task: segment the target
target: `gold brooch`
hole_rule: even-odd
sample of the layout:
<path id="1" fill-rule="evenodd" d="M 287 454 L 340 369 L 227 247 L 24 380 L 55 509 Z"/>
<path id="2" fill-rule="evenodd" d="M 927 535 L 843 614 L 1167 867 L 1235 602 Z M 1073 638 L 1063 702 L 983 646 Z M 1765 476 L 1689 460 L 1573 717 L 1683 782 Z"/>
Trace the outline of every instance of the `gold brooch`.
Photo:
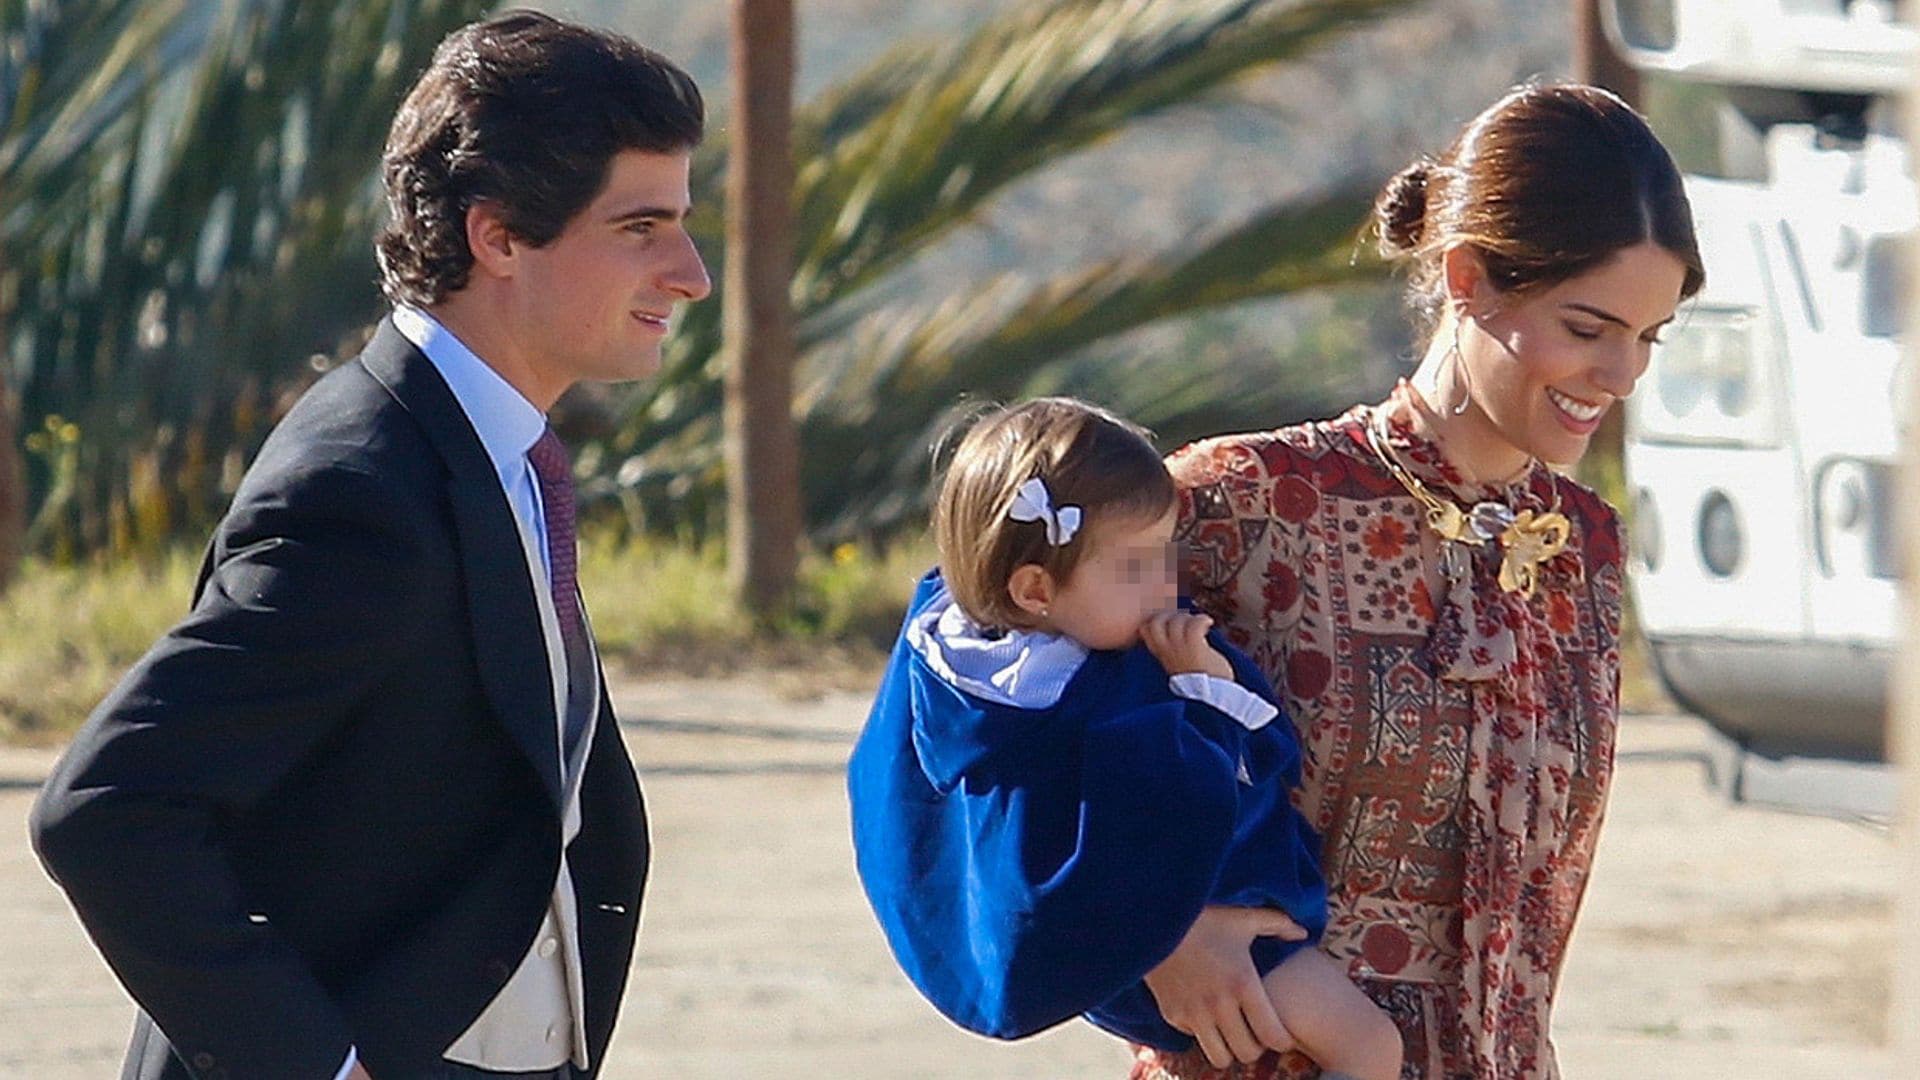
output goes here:
<path id="1" fill-rule="evenodd" d="M 1498 579 L 1501 588 L 1531 598 L 1537 586 L 1539 566 L 1564 551 L 1571 532 L 1570 521 L 1562 514 L 1552 511 L 1537 514 L 1529 509 L 1519 513 L 1512 524 L 1499 537 L 1504 553 Z"/>

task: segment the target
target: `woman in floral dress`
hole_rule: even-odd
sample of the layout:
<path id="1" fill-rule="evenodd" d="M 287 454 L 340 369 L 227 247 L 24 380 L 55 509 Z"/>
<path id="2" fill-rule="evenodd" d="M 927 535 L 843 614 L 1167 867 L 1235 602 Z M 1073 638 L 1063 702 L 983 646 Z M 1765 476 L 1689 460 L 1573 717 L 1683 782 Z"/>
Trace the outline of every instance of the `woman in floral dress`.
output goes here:
<path id="1" fill-rule="evenodd" d="M 1332 919 L 1321 944 L 1402 1029 L 1407 1080 L 1543 1080 L 1559 1076 L 1548 1032 L 1556 982 L 1589 871 L 1611 776 L 1617 715 L 1623 550 L 1616 512 L 1591 491 L 1547 466 L 1577 462 L 1605 411 L 1630 392 L 1660 331 L 1703 280 L 1689 209 L 1675 165 L 1638 115 L 1610 94 L 1586 86 L 1518 87 L 1468 124 L 1445 155 L 1418 161 L 1389 182 L 1376 207 L 1382 254 L 1408 263 L 1412 302 L 1430 336 L 1421 364 L 1385 400 L 1328 421 L 1206 440 L 1174 453 L 1169 463 L 1181 489 L 1183 576 L 1195 599 L 1280 687 L 1306 752 L 1299 807 L 1321 832 Z M 1149 983 L 1170 1022 L 1198 1036 L 1202 1049 L 1180 1056 L 1140 1050 L 1134 1080 L 1306 1078 L 1316 1073 L 1303 1056 L 1266 1051 L 1288 1043 L 1246 983 L 1245 939 L 1273 929 L 1273 914 L 1211 908 Z"/>

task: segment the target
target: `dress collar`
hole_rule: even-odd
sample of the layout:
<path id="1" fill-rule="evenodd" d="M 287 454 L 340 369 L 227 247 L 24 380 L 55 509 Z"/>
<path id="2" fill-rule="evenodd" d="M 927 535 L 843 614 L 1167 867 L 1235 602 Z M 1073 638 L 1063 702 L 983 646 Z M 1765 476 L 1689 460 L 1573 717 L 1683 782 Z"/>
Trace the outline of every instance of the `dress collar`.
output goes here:
<path id="1" fill-rule="evenodd" d="M 1487 500 L 1504 503 L 1516 510 L 1545 508 L 1553 498 L 1553 476 L 1551 470 L 1535 458 L 1521 472 L 1505 483 L 1477 484 L 1470 481 L 1446 453 L 1445 444 L 1438 439 L 1420 434 L 1414 428 L 1415 412 L 1424 408 L 1409 380 L 1401 377 L 1384 402 L 1357 410 L 1359 449 L 1364 456 L 1375 456 L 1366 439 L 1366 426 L 1378 422 L 1377 414 L 1385 414 L 1380 429 L 1389 448 L 1403 467 L 1437 496 L 1450 497 L 1464 506 Z"/>

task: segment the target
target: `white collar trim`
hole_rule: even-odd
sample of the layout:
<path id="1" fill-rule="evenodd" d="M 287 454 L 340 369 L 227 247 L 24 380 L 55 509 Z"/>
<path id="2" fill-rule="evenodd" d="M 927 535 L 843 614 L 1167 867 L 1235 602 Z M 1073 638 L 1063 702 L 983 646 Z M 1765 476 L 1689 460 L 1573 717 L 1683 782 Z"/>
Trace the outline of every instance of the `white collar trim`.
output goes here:
<path id="1" fill-rule="evenodd" d="M 941 678 L 970 695 L 998 704 L 1027 709 L 1046 709 L 1056 705 L 1072 677 L 1086 661 L 1089 650 L 1067 636 L 1014 629 L 993 637 L 967 616 L 943 584 L 937 594 L 907 626 L 906 641 Z"/>

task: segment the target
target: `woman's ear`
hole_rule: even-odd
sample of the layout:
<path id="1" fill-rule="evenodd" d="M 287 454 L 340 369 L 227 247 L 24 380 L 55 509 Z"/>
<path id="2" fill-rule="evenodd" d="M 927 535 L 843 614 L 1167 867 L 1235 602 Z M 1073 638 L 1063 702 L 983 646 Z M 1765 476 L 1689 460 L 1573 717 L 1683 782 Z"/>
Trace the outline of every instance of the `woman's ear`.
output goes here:
<path id="1" fill-rule="evenodd" d="M 1488 276 L 1485 261 L 1478 251 L 1468 244 L 1459 243 L 1443 252 L 1442 261 L 1447 303 L 1458 316 L 1480 315 L 1497 307 L 1497 292 Z"/>
<path id="2" fill-rule="evenodd" d="M 1017 567 L 1010 577 L 1007 587 L 1009 595 L 1015 605 L 1030 616 L 1040 619 L 1048 617 L 1056 592 L 1056 587 L 1051 575 L 1046 569 L 1038 564 L 1028 563 Z"/>

